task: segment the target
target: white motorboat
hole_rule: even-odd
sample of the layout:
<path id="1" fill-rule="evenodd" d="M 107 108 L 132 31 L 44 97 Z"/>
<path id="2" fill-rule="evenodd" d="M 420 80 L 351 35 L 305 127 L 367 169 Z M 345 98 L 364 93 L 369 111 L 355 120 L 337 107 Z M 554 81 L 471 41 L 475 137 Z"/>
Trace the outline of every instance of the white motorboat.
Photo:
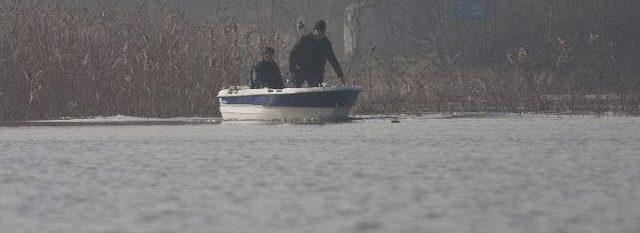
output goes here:
<path id="1" fill-rule="evenodd" d="M 260 89 L 250 89 L 246 86 L 240 86 L 221 90 L 217 96 L 220 105 L 220 109 L 223 119 L 228 120 L 325 120 L 333 121 L 348 119 L 350 111 L 357 102 L 359 94 L 364 90 L 359 86 L 342 86 L 299 88 L 270 89 L 266 88 Z"/>

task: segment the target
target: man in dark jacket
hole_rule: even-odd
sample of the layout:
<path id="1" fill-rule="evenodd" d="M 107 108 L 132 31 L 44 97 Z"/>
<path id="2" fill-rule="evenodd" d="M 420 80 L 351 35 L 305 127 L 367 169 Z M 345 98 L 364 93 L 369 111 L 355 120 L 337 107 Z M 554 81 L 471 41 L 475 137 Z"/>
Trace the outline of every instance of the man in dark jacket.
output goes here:
<path id="1" fill-rule="evenodd" d="M 292 76 L 294 87 L 301 87 L 306 80 L 309 87 L 317 87 L 321 85 L 324 79 L 324 72 L 327 61 L 330 63 L 343 84 L 345 83 L 343 72 L 335 55 L 331 43 L 326 36 L 326 23 L 323 19 L 316 23 L 312 32 L 301 37 L 295 45 L 290 54 L 289 61 L 289 70 Z"/>
<path id="2" fill-rule="evenodd" d="M 278 65 L 274 60 L 276 54 L 274 49 L 270 47 L 266 47 L 262 52 L 262 58 L 252 69 L 251 75 L 250 88 L 254 89 L 265 88 L 276 89 L 280 89 L 284 88 L 281 71 Z"/>

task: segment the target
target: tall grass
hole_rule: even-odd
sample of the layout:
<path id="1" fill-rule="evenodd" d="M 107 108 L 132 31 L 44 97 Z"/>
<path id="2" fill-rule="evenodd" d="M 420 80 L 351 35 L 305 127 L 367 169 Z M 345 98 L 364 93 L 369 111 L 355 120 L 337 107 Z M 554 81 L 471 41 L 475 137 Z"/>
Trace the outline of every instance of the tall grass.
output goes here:
<path id="1" fill-rule="evenodd" d="M 640 89 L 637 82 L 632 78 L 623 78 L 626 82 L 614 88 L 595 90 L 590 87 L 583 87 L 572 85 L 556 88 L 554 83 L 571 78 L 570 74 L 560 74 L 548 69 L 538 69 L 500 68 L 483 66 L 473 67 L 441 67 L 436 64 L 426 63 L 419 59 L 377 59 L 373 55 L 374 59 L 350 71 L 350 78 L 363 85 L 366 90 L 355 112 L 368 114 L 375 113 L 385 114 L 392 113 L 421 114 L 426 112 L 439 113 L 462 112 L 505 112 L 528 113 L 606 113 L 640 115 Z"/>
<path id="2" fill-rule="evenodd" d="M 224 23 L 208 24 L 162 5 L 156 6 L 139 5 L 135 7 L 127 7 L 115 1 L 92 8 L 72 8 L 57 0 L 0 0 L 0 120 L 31 119 L 44 119 L 118 114 L 138 116 L 161 117 L 202 115 L 213 116 L 219 114 L 215 95 L 222 87 L 245 83 L 249 69 L 261 47 L 267 45 L 277 48 L 282 66 L 291 41 L 281 38 L 277 32 L 266 34 L 239 25 L 229 18 Z M 595 38 L 591 38 L 589 46 L 571 46 L 571 42 L 560 37 L 555 41 L 546 44 L 553 49 L 533 50 L 525 46 L 514 49 L 507 56 L 508 62 L 464 62 L 464 56 L 457 60 L 447 59 L 436 61 L 421 58 L 387 57 L 372 52 L 362 64 L 352 64 L 348 76 L 353 81 L 365 86 L 365 92 L 356 110 L 359 113 L 406 113 L 472 111 L 549 112 L 611 112 L 638 114 L 640 103 L 637 69 L 612 61 L 613 51 Z M 596 77 L 586 86 L 575 80 L 598 75 L 614 81 L 598 87 Z"/>
<path id="3" fill-rule="evenodd" d="M 141 116 L 213 115 L 217 113 L 215 96 L 222 86 L 244 82 L 247 68 L 253 61 L 260 46 L 278 40 L 275 36 L 269 37 L 250 31 L 243 31 L 231 20 L 219 25 L 209 25 L 193 20 L 181 12 L 164 7 L 151 7 L 143 5 L 133 8 L 116 3 L 93 9 L 69 8 L 61 1 L 30 1 L 4 0 L 3 5 L 3 18 L 2 63 L 4 67 L 0 86 L 2 93 L 0 118 L 5 119 L 38 119 L 77 116 L 122 114 Z"/>

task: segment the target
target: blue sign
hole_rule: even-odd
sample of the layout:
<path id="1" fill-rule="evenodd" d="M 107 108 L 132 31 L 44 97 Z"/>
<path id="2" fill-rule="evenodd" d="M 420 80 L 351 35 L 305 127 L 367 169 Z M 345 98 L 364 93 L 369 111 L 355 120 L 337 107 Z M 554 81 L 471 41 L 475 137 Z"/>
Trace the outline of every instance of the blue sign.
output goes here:
<path id="1" fill-rule="evenodd" d="M 457 8 L 457 15 L 458 19 L 465 20 L 487 20 L 487 12 L 488 8 L 486 0 L 459 0 Z"/>

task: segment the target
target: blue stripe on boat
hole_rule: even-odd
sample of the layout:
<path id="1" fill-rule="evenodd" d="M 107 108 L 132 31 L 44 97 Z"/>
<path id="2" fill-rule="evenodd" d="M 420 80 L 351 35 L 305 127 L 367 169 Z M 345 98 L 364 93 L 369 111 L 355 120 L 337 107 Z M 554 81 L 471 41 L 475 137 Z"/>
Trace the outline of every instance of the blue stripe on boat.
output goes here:
<path id="1" fill-rule="evenodd" d="M 253 95 L 247 96 L 239 96 L 219 97 L 221 104 L 244 104 L 249 105 L 272 106 L 297 107 L 349 107 L 355 105 L 360 91 L 350 90 L 345 91 L 334 91 L 312 92 L 302 93 L 280 94 Z"/>

